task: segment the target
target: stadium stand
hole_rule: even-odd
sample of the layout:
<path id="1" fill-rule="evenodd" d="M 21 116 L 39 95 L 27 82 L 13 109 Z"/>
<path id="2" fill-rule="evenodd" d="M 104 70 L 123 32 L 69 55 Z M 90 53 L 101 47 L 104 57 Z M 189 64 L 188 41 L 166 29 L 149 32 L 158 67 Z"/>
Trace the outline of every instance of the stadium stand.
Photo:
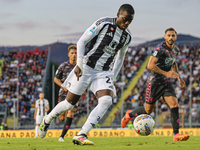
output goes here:
<path id="1" fill-rule="evenodd" d="M 38 97 L 39 92 L 43 91 L 42 90 L 42 79 L 44 75 L 45 69 L 45 65 L 48 51 L 42 50 L 41 52 L 40 50 L 36 48 L 35 50 L 24 52 L 11 51 L 9 52 L 5 51 L 5 52 L 0 51 L 0 56 L 3 61 L 3 64 L 1 68 L 2 69 L 2 73 L 0 79 L 0 100 L 2 104 L 7 105 L 7 119 L 9 120 L 13 115 L 16 109 L 18 112 L 19 116 L 17 117 L 19 122 L 18 126 L 23 126 L 26 122 L 34 124 L 33 117 L 33 110 L 31 110 L 31 105 L 36 102 L 35 101 Z M 19 98 L 18 100 L 19 104 L 17 109 L 17 97 Z M 19 81 L 18 85 L 20 86 L 17 86 L 17 81 Z M 8 126 L 10 125 L 9 123 Z"/>
<path id="2" fill-rule="evenodd" d="M 15 110 L 18 110 L 19 116 L 19 123 L 18 124 L 19 128 L 29 128 L 34 127 L 33 115 L 35 107 L 35 101 L 38 97 L 40 91 L 42 91 L 43 79 L 45 73 L 48 51 L 36 49 L 35 50 L 24 52 L 13 51 L 7 52 L 0 51 L 1 76 L 0 77 L 0 107 L 6 109 L 0 109 L 0 119 L 4 121 L 7 117 L 7 122 L 12 118 Z M 124 102 L 123 107 L 123 114 L 129 109 L 133 109 L 144 104 L 146 80 L 149 74 L 149 72 L 145 66 L 152 51 L 153 47 L 147 46 L 138 46 L 136 47 L 129 47 L 124 61 L 124 65 L 119 74 L 115 83 L 117 93 L 117 97 L 113 97 L 113 105 L 108 110 L 100 122 L 101 127 L 119 127 L 121 118 L 121 107 L 122 85 L 124 89 L 123 94 L 127 97 L 123 97 Z M 200 125 L 200 119 L 199 115 L 200 111 L 200 54 L 200 49 L 199 45 L 179 45 L 181 52 L 177 60 L 178 65 L 181 76 L 185 81 L 187 85 L 187 89 L 185 90 L 181 89 L 177 81 L 175 79 L 174 84 L 179 102 L 180 106 L 180 110 L 184 116 L 180 118 L 185 121 L 185 127 L 189 126 L 188 125 L 189 112 L 192 111 L 192 122 L 195 128 Z M 73 121 L 72 127 L 81 127 L 87 117 L 88 112 L 87 111 L 89 108 L 89 112 L 96 106 L 98 101 L 94 94 L 85 92 L 82 96 L 78 106 L 78 110 Z M 168 106 L 164 102 L 162 98 L 158 102 L 158 111 L 160 126 L 166 126 L 170 123 L 168 114 L 169 110 Z M 189 86 L 190 76 L 190 60 L 192 60 L 192 110 L 189 109 L 189 97 L 190 90 Z M 17 99 L 17 82 L 19 78 L 19 106 L 18 109 L 16 103 Z M 19 77 L 17 74 L 17 68 L 19 68 Z M 87 106 L 87 100 L 89 97 L 89 106 Z M 164 118 L 160 117 L 162 114 L 166 114 Z M 58 127 L 62 127 L 62 125 L 58 123 Z M 10 127 L 12 124 L 7 123 Z M 15 108 L 13 107 L 15 102 Z"/>

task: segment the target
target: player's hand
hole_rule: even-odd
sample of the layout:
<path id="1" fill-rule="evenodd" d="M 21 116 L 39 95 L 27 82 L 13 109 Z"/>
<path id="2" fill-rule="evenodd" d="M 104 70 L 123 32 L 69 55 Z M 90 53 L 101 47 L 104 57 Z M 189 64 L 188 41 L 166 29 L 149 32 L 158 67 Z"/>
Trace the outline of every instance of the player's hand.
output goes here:
<path id="1" fill-rule="evenodd" d="M 34 120 L 36 120 L 36 116 L 34 114 Z"/>
<path id="2" fill-rule="evenodd" d="M 185 84 L 184 80 L 180 79 L 179 81 L 182 88 L 186 88 L 186 84 Z"/>
<path id="3" fill-rule="evenodd" d="M 79 79 L 82 75 L 81 69 L 80 69 L 78 65 L 77 65 L 74 71 L 77 78 L 77 81 L 79 81 Z"/>
<path id="4" fill-rule="evenodd" d="M 62 86 L 62 87 L 66 93 L 68 90 L 68 89 Z"/>
<path id="5" fill-rule="evenodd" d="M 171 78 L 175 78 L 175 79 L 179 77 L 179 74 L 173 71 L 169 71 L 166 73 L 166 77 Z"/>

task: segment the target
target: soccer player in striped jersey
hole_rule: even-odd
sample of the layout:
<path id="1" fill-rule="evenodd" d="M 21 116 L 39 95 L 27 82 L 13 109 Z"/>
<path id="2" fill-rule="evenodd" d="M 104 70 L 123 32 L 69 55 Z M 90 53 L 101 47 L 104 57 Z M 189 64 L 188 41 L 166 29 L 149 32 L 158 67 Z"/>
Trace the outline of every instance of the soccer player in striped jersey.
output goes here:
<path id="1" fill-rule="evenodd" d="M 49 110 L 49 103 L 47 99 L 44 99 L 44 94 L 42 91 L 39 95 L 39 99 L 37 101 L 36 99 L 35 106 L 34 118 L 36 121 L 35 134 L 35 138 L 39 137 L 38 136 L 39 125 L 41 124 L 43 118 L 47 113 Z"/>
<path id="2" fill-rule="evenodd" d="M 62 85 L 68 89 L 68 93 L 65 101 L 60 102 L 48 115 L 44 117 L 42 124 L 40 126 L 39 134 L 41 138 L 45 138 L 48 127 L 52 120 L 64 111 L 72 109 L 77 102 L 84 91 L 88 87 L 98 98 L 98 104 L 91 112 L 81 130 L 72 140 L 74 144 L 87 145 L 94 145 L 94 143 L 87 138 L 87 134 L 98 122 L 102 118 L 104 114 L 112 103 L 112 98 L 116 93 L 115 88 L 113 82 L 116 78 L 120 70 L 124 60 L 125 54 L 131 41 L 131 35 L 129 30 L 127 29 L 133 19 L 134 15 L 134 8 L 129 4 L 123 4 L 119 9 L 117 13 L 117 17 L 104 17 L 99 19 L 92 24 L 84 33 L 79 40 L 77 44 L 77 66 L 71 72 L 68 77 Z"/>

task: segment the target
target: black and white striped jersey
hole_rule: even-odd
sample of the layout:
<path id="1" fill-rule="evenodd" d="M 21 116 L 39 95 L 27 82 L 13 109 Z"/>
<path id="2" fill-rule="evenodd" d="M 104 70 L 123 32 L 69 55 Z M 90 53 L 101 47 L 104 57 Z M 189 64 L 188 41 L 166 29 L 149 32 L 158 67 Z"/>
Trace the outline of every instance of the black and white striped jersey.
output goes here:
<path id="1" fill-rule="evenodd" d="M 84 59 L 86 64 L 92 68 L 96 70 L 105 70 L 103 71 L 111 70 L 117 54 L 119 50 L 122 51 L 126 51 L 131 40 L 131 35 L 128 29 L 124 30 L 120 29 L 116 24 L 116 18 L 106 17 L 99 19 L 92 24 L 85 32 L 82 36 L 79 41 L 85 41 L 84 42 L 84 44 L 78 44 L 81 42 L 78 42 L 77 47 L 81 49 L 85 49 Z"/>
<path id="2" fill-rule="evenodd" d="M 37 99 L 39 100 L 36 100 L 35 104 L 35 108 L 37 108 L 37 114 L 35 115 L 39 116 L 43 116 L 46 115 L 45 110 L 47 105 L 48 107 L 49 105 L 49 103 L 47 99 L 42 99 L 44 100 Z"/>

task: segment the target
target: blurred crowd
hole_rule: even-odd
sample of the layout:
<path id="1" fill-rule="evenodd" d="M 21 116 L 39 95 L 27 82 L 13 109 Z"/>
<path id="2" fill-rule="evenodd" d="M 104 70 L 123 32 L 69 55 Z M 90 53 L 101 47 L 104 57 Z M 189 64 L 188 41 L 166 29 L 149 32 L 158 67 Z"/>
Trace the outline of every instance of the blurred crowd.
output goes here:
<path id="1" fill-rule="evenodd" d="M 0 59 L 4 61 L 3 62 L 2 67 L 1 65 L 2 73 L 0 79 L 0 103 L 3 104 L 7 104 L 7 117 L 12 116 L 15 111 L 19 111 L 19 120 L 21 120 L 22 121 L 31 117 L 31 113 L 33 113 L 35 106 L 35 100 L 38 99 L 39 94 L 42 90 L 42 83 L 44 75 L 48 51 L 44 50 L 40 51 L 37 47 L 35 50 L 24 52 L 14 51 L 6 52 L 0 51 Z M 17 96 L 18 97 L 19 104 L 17 109 Z M 17 85 L 18 82 L 18 87 Z"/>
<path id="2" fill-rule="evenodd" d="M 34 119 L 32 115 L 35 107 L 35 102 L 38 98 L 39 94 L 42 90 L 43 77 L 44 77 L 48 51 L 44 50 L 39 50 L 37 47 L 35 50 L 24 52 L 13 51 L 11 52 L 4 52 L 0 51 L 0 59 L 4 61 L 1 65 L 2 71 L 0 78 L 0 104 L 7 104 L 7 115 L 11 117 L 16 110 L 19 112 L 19 117 L 22 126 L 25 123 L 24 120 L 30 118 Z M 186 83 L 187 89 L 182 89 L 177 80 L 172 79 L 175 87 L 176 92 L 180 107 L 180 110 L 184 111 L 186 118 L 189 114 L 189 110 L 192 112 L 192 116 L 196 122 L 200 121 L 199 117 L 200 109 L 200 46 L 198 45 L 190 46 L 192 45 L 179 45 L 181 52 L 176 61 L 178 65 L 179 71 L 181 76 Z M 112 108 L 115 104 L 116 105 L 120 97 L 121 97 L 122 89 L 125 90 L 130 82 L 141 66 L 148 55 L 151 55 L 153 47 L 129 47 L 125 57 L 124 63 L 117 77 L 115 84 L 117 96 L 113 98 L 113 104 L 108 110 L 108 115 Z M 132 90 L 131 94 L 124 100 L 124 114 L 127 110 L 136 108 L 139 106 L 143 106 L 144 104 L 146 90 L 146 80 L 150 72 L 145 68 L 144 74 L 140 77 L 135 86 Z M 82 115 L 84 116 L 91 112 L 96 105 L 98 104 L 98 100 L 95 95 L 91 92 L 85 91 L 81 97 L 73 122 L 76 123 Z M 169 111 L 169 108 L 161 97 L 158 102 L 158 114 L 161 114 L 163 112 Z M 120 107 L 116 113 L 115 111 L 115 117 L 114 123 L 118 123 L 121 119 L 121 112 Z M 189 103 L 190 94 L 190 90 L 192 91 L 192 109 L 190 110 Z M 18 109 L 16 104 L 18 93 L 19 95 L 19 104 Z M 190 89 L 190 80 L 192 81 L 192 89 Z M 17 88 L 17 81 L 19 81 L 19 88 Z M 87 99 L 90 101 L 87 104 Z M 192 74 L 191 77 L 190 70 Z"/>

